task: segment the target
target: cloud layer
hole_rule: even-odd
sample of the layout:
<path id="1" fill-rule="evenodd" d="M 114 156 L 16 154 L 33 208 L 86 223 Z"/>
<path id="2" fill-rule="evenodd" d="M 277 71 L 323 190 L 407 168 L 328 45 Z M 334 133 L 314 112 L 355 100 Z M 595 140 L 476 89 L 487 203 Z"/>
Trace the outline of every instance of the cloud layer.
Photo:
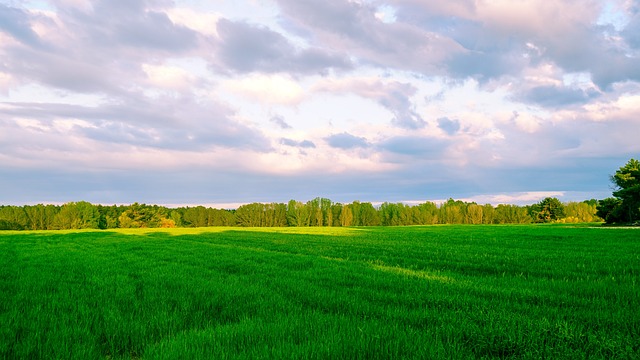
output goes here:
<path id="1" fill-rule="evenodd" d="M 489 202 L 527 201 L 550 194 L 570 200 L 609 195 L 608 175 L 640 152 L 636 131 L 640 126 L 640 3 L 635 0 L 585 1 L 570 0 L 522 1 L 345 0 L 318 1 L 284 0 L 202 4 L 179 0 L 142 0 L 120 1 L 51 0 L 0 5 L 0 203 L 59 202 L 85 200 L 100 203 L 234 203 L 327 197 L 340 201 L 415 201 L 453 197 Z"/>

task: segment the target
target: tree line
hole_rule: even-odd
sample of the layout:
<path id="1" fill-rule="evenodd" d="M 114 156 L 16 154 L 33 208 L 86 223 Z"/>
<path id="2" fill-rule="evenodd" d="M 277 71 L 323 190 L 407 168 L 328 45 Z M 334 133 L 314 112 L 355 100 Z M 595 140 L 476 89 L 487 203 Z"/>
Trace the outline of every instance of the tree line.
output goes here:
<path id="1" fill-rule="evenodd" d="M 104 229 L 131 228 L 207 227 L 216 226 L 271 227 L 297 226 L 396 226 L 442 224 L 522 224 L 538 222 L 597 222 L 604 221 L 609 224 L 640 224 L 640 161 L 631 158 L 626 164 L 618 169 L 610 178 L 614 185 L 613 197 L 602 200 L 563 203 L 556 198 L 546 198 L 538 203 L 526 206 L 478 204 L 450 199 L 442 204 L 427 202 L 414 206 L 401 203 L 384 203 L 376 207 L 368 202 L 355 201 L 349 204 L 335 203 L 325 198 L 318 198 L 305 202 L 292 200 L 287 203 L 253 203 L 241 206 L 236 209 L 218 209 L 201 206 L 172 208 L 135 203 L 130 205 L 95 205 L 85 201 L 67 203 L 63 205 L 50 205 L 0 206 L 0 230 Z"/>
<path id="2" fill-rule="evenodd" d="M 325 198 L 316 198 L 306 202 L 292 200 L 287 203 L 254 203 L 243 205 L 235 209 L 219 209 L 201 206 L 172 208 L 162 206 L 134 203 L 130 205 L 97 205 L 84 201 L 55 205 L 0 206 L 0 230 L 108 229 L 133 228 L 211 227 L 216 226 L 267 227 L 348 226 L 397 226 L 443 224 L 524 224 L 538 222 L 592 222 L 603 221 L 596 214 L 598 201 L 570 202 L 565 204 L 554 198 L 547 198 L 538 203 L 529 206 L 480 204 L 450 199 L 440 204 L 428 202 L 417 205 L 386 202 L 378 206 L 365 202 L 354 201 L 348 204 L 335 203 Z"/>

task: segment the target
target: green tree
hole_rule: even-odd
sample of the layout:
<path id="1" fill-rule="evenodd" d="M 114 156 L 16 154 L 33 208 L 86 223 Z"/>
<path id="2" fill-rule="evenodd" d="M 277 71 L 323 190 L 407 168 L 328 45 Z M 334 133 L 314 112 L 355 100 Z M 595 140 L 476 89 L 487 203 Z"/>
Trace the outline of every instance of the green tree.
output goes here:
<path id="1" fill-rule="evenodd" d="M 359 226 L 375 226 L 380 225 L 380 219 L 378 213 L 371 203 L 365 202 L 366 203 L 361 203 L 358 209 L 358 217 L 360 221 Z"/>
<path id="2" fill-rule="evenodd" d="M 310 225 L 311 215 L 310 211 L 310 207 L 303 203 L 295 200 L 290 200 L 287 206 L 286 214 L 288 226 L 305 227 Z"/>
<path id="3" fill-rule="evenodd" d="M 618 169 L 611 179 L 614 184 L 616 189 L 613 193 L 615 197 L 621 200 L 622 213 L 625 221 L 632 222 L 640 219 L 640 161 L 631 158 L 624 166 Z"/>
<path id="4" fill-rule="evenodd" d="M 167 221 L 169 220 L 166 215 L 166 208 L 155 205 L 150 205 L 134 203 L 126 207 L 125 211 L 120 214 L 118 221 L 121 228 L 158 228 L 158 227 L 175 225 L 175 221 Z"/>
<path id="5" fill-rule="evenodd" d="M 547 197 L 537 204 L 532 207 L 537 222 L 548 222 L 555 221 L 561 219 L 565 217 L 565 211 L 564 206 L 560 200 L 556 198 Z"/>
<path id="6" fill-rule="evenodd" d="M 527 208 L 518 206 L 516 205 L 500 204 L 495 208 L 494 217 L 494 222 L 500 224 L 524 224 L 532 222 L 532 217 L 528 214 Z"/>
<path id="7" fill-rule="evenodd" d="M 483 224 L 492 224 L 494 223 L 495 215 L 495 208 L 490 204 L 487 204 L 483 205 Z"/>
<path id="8" fill-rule="evenodd" d="M 446 224 L 462 224 L 464 221 L 464 214 L 463 210 L 467 206 L 461 201 L 455 201 L 450 198 L 447 202 L 443 203 L 440 207 L 440 217 L 441 223 Z"/>
<path id="9" fill-rule="evenodd" d="M 352 217 L 352 221 L 350 226 L 361 226 L 360 214 L 360 210 L 361 204 L 359 201 L 354 201 L 350 204 L 349 205 L 349 209 L 350 207 Z"/>
<path id="10" fill-rule="evenodd" d="M 236 225 L 246 227 L 277 227 L 286 226 L 286 207 L 284 204 L 272 203 L 267 204 L 259 203 L 250 203 L 252 204 L 241 205 L 235 212 Z M 210 209 L 210 213 L 217 217 L 222 215 L 223 210 Z M 208 226 L 214 226 L 213 220 Z M 215 223 L 216 225 L 218 223 L 217 219 Z"/>
<path id="11" fill-rule="evenodd" d="M 274 227 L 283 227 L 287 225 L 286 214 L 286 205 L 282 203 L 273 203 L 265 205 L 265 210 L 268 214 L 267 218 L 268 220 L 267 226 Z"/>
<path id="12" fill-rule="evenodd" d="M 474 203 L 472 203 L 467 206 L 466 219 L 466 223 L 469 224 L 482 224 L 483 220 L 483 207 L 478 205 Z"/>
<path id="13" fill-rule="evenodd" d="M 229 210 L 209 208 L 207 210 L 207 226 L 231 226 L 236 224 L 236 218 L 235 211 Z M 285 207 L 284 203 L 279 205 Z M 285 220 L 285 225 L 281 226 L 286 226 L 286 217 Z M 284 216 L 284 209 L 283 212 L 282 216 Z"/>
<path id="14" fill-rule="evenodd" d="M 342 226 L 341 219 L 341 217 L 343 206 L 341 203 L 336 203 L 331 206 L 331 209 L 333 223 L 332 226 Z"/>
<path id="15" fill-rule="evenodd" d="M 398 203 L 399 215 L 400 220 L 399 224 L 405 226 L 409 225 L 413 225 L 414 223 L 412 207 L 406 204 L 402 203 Z"/>
<path id="16" fill-rule="evenodd" d="M 80 218 L 80 228 L 91 229 L 95 229 L 99 228 L 100 214 L 96 206 L 86 201 L 81 201 L 76 203 L 78 210 Z"/>
<path id="17" fill-rule="evenodd" d="M 386 202 L 381 204 L 379 208 L 379 214 L 382 226 L 395 226 L 400 225 L 400 220 L 399 207 L 398 209 L 399 204 L 395 204 Z"/>
<path id="18" fill-rule="evenodd" d="M 333 226 L 333 216 L 332 205 L 333 205 L 331 200 L 327 198 L 320 198 L 320 206 L 322 213 L 324 226 Z"/>
<path id="19" fill-rule="evenodd" d="M 321 198 L 318 197 L 312 200 L 311 200 L 306 203 L 306 207 L 308 208 L 309 218 L 309 226 L 323 226 L 323 214 L 321 206 Z"/>
<path id="20" fill-rule="evenodd" d="M 244 227 L 261 227 L 266 226 L 266 218 L 265 205 L 260 203 L 250 203 L 252 204 L 241 205 L 236 211 L 236 217 L 237 225 Z"/>
<path id="21" fill-rule="evenodd" d="M 432 202 L 426 202 L 424 203 L 413 207 L 413 223 L 420 225 L 427 225 L 436 224 L 440 221 L 438 216 L 439 210 L 436 204 Z"/>
<path id="22" fill-rule="evenodd" d="M 184 225 L 190 227 L 206 227 L 208 224 L 208 212 L 206 208 L 202 206 L 198 206 L 194 207 L 187 207 L 184 212 L 182 216 L 182 220 Z"/>
<path id="23" fill-rule="evenodd" d="M 172 221 L 173 219 L 174 225 L 175 223 L 177 227 L 181 227 L 184 226 L 182 216 L 183 216 L 181 211 L 179 210 L 181 209 L 175 209 L 171 211 L 170 210 L 169 217 Z"/>
<path id="24" fill-rule="evenodd" d="M 64 204 L 56 215 L 53 222 L 53 227 L 57 229 L 95 229 L 99 228 L 100 218 L 101 217 L 97 207 L 94 205 L 85 201 L 78 202 L 72 202 Z"/>
<path id="25" fill-rule="evenodd" d="M 121 214 L 124 210 L 124 207 L 115 205 L 107 206 L 98 205 L 97 207 L 100 214 L 100 219 L 99 228 L 104 229 L 111 229 L 118 228 L 119 224 L 118 220 Z"/>
<path id="26" fill-rule="evenodd" d="M 597 210 L 596 215 L 601 218 L 605 220 L 606 223 L 611 224 L 619 222 L 623 219 L 624 215 L 621 213 L 623 212 L 622 201 L 617 198 L 610 197 L 599 201 L 597 206 Z"/>
<path id="27" fill-rule="evenodd" d="M 0 209 L 0 229 L 5 230 L 22 230 L 28 228 L 28 217 L 23 207 L 15 206 L 2 206 Z"/>
<path id="28" fill-rule="evenodd" d="M 28 219 L 27 228 L 34 230 L 40 230 L 44 229 L 45 224 L 44 223 L 44 207 L 40 205 L 30 206 L 27 205 L 23 207 Z"/>

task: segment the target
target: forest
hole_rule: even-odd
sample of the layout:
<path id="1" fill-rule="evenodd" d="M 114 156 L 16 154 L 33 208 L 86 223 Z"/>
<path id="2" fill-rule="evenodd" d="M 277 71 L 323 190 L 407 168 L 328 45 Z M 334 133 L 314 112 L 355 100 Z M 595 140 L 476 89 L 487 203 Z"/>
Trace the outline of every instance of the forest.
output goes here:
<path id="1" fill-rule="evenodd" d="M 555 198 L 547 198 L 538 203 L 526 206 L 478 204 L 450 199 L 440 204 L 428 202 L 413 206 L 402 203 L 384 203 L 376 207 L 372 203 L 355 201 L 348 204 L 335 203 L 328 199 L 319 197 L 306 202 L 292 200 L 287 203 L 254 203 L 243 205 L 235 209 L 219 209 L 201 206 L 170 208 L 162 206 L 135 203 L 128 205 L 97 205 L 84 201 L 55 205 L 0 206 L 0 230 L 48 230 L 81 229 L 150 228 L 230 226 L 251 227 L 286 227 L 329 226 L 393 226 L 447 224 L 522 224 L 540 222 L 598 222 L 603 220 L 596 215 L 598 202 L 594 200 L 564 203 Z"/>

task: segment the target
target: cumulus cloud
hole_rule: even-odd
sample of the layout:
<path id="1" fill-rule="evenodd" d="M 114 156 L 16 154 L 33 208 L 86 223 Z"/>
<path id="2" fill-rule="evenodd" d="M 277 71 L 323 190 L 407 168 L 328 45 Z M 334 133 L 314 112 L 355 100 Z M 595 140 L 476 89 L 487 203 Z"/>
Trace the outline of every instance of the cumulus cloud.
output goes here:
<path id="1" fill-rule="evenodd" d="M 32 46 L 40 46 L 40 38 L 33 30 L 31 26 L 31 15 L 23 10 L 21 9 L 10 7 L 0 3 L 0 29 L 19 41 Z"/>
<path id="2" fill-rule="evenodd" d="M 121 19 L 115 24 L 108 26 L 118 29 L 112 34 L 106 34 L 113 37 L 113 40 L 119 43 L 132 46 L 147 47 L 163 50 L 172 51 L 181 51 L 195 46 L 196 36 L 192 30 L 182 26 L 174 24 L 164 12 L 146 11 L 142 17 L 138 16 L 132 19 L 128 17 Z"/>
<path id="3" fill-rule="evenodd" d="M 312 141 L 306 140 L 299 141 L 291 139 L 286 138 L 282 138 L 280 142 L 284 145 L 293 147 L 308 148 L 315 148 L 316 146 Z"/>
<path id="4" fill-rule="evenodd" d="M 270 147 L 269 142 L 259 130 L 237 122 L 233 120 L 233 112 L 223 106 L 214 103 L 200 104 L 181 98 L 166 97 L 158 99 L 132 94 L 130 102 L 115 104 L 104 104 L 94 107 L 36 103 L 15 103 L 9 108 L 0 108 L 0 113 L 8 122 L 18 124 L 26 120 L 33 119 L 25 129 L 34 133 L 29 137 L 37 140 L 41 133 L 47 136 L 40 146 L 58 146 L 51 142 L 51 137 L 62 138 L 70 134 L 113 146 L 123 144 L 162 149 L 211 149 L 219 147 L 268 151 Z M 82 122 L 83 126 L 76 125 L 61 129 L 53 126 L 63 120 L 71 118 Z"/>
<path id="5" fill-rule="evenodd" d="M 217 28 L 217 23 L 223 15 L 216 13 L 205 13 L 193 10 L 189 8 L 172 8 L 167 10 L 167 15 L 173 23 L 189 28 L 204 35 L 218 37 Z"/>
<path id="6" fill-rule="evenodd" d="M 369 144 L 366 138 L 360 137 L 350 134 L 346 132 L 342 132 L 344 133 L 334 134 L 329 136 L 324 139 L 331 147 L 341 149 L 367 148 Z"/>
<path id="7" fill-rule="evenodd" d="M 443 159 L 443 153 L 446 151 L 448 144 L 441 139 L 429 137 L 411 136 L 396 136 L 388 139 L 377 145 L 384 150 L 392 153 L 414 157 L 417 159 L 429 159 L 434 160 L 439 159 Z"/>
<path id="8" fill-rule="evenodd" d="M 217 24 L 217 33 L 219 37 L 215 44 L 215 54 L 214 59 L 216 68 L 223 73 L 230 69 L 236 72 L 244 73 L 257 71 L 271 73 L 275 72 L 310 73 L 322 73 L 334 68 L 339 69 L 350 69 L 351 65 L 348 59 L 331 51 L 318 48 L 298 49 L 283 35 L 264 26 L 251 24 L 244 22 L 237 22 L 226 19 L 220 19 Z"/>
<path id="9" fill-rule="evenodd" d="M 179 90 L 187 90 L 191 85 L 193 81 L 192 76 L 185 70 L 179 67 L 173 66 L 162 65 L 142 64 L 142 68 L 152 85 L 163 88 Z"/>
<path id="10" fill-rule="evenodd" d="M 532 103 L 545 107 L 563 107 L 569 105 L 580 104 L 584 104 L 601 95 L 594 87 L 586 90 L 580 88 L 550 85 L 548 86 L 538 86 L 528 89 L 526 93 L 520 95 L 520 100 L 525 102 Z"/>
<path id="11" fill-rule="evenodd" d="M 565 195 L 566 192 L 556 191 L 538 191 L 534 192 L 523 192 L 500 194 L 490 194 L 477 196 L 471 199 L 466 199 L 469 201 L 474 201 L 481 204 L 488 203 L 495 206 L 501 204 L 510 204 L 527 205 L 536 203 L 548 197 L 554 197 L 562 199 Z"/>
<path id="12" fill-rule="evenodd" d="M 621 33 L 624 38 L 626 42 L 631 48 L 636 49 L 640 49 L 640 10 L 636 10 L 634 13 L 632 18 L 625 28 Z"/>
<path id="13" fill-rule="evenodd" d="M 280 115 L 275 115 L 270 118 L 270 122 L 271 122 L 278 126 L 279 128 L 284 129 L 290 129 L 293 127 L 288 123 L 287 123 L 284 117 Z"/>
<path id="14" fill-rule="evenodd" d="M 460 129 L 460 122 L 457 120 L 453 120 L 446 117 L 443 117 L 438 119 L 438 127 L 442 130 L 449 135 L 453 135 L 459 131 Z"/>
<path id="15" fill-rule="evenodd" d="M 174 55 L 185 54 L 197 46 L 197 34 L 188 28 L 174 24 L 164 12 L 146 6 L 140 1 L 123 2 L 97 1 L 88 12 L 78 11 L 74 4 L 69 2 L 60 2 L 56 4 L 59 8 L 57 12 L 27 12 L 21 9 L 2 7 L 2 12 L 14 19 L 6 24 L 12 29 L 12 33 L 24 40 L 19 46 L 0 47 L 0 52 L 5 60 L 4 66 L 10 72 L 24 81 L 31 81 L 64 90 L 83 93 L 87 92 L 117 94 L 125 91 L 134 84 L 130 83 L 146 75 L 138 64 L 170 53 Z M 30 25 L 34 28 L 44 24 L 47 30 L 40 38 L 30 30 Z"/>
<path id="16" fill-rule="evenodd" d="M 544 122 L 544 120 L 530 114 L 526 113 L 521 114 L 515 110 L 511 119 L 515 124 L 517 128 L 527 133 L 534 133 L 538 131 L 541 127 Z"/>
<path id="17" fill-rule="evenodd" d="M 8 94 L 9 89 L 13 87 L 15 82 L 15 81 L 11 75 L 6 73 L 0 72 L 0 94 Z"/>
<path id="18" fill-rule="evenodd" d="M 399 127 L 407 129 L 418 129 L 423 127 L 427 124 L 420 115 L 416 112 L 411 99 L 415 94 L 417 90 L 414 86 L 408 83 L 403 83 L 395 81 L 390 81 L 386 82 L 375 78 L 347 78 L 342 80 L 330 79 L 318 83 L 313 90 L 320 92 L 343 93 L 352 93 L 362 97 L 374 100 L 388 110 L 393 114 L 392 123 Z"/>
<path id="19" fill-rule="evenodd" d="M 253 74 L 248 76 L 225 81 L 224 86 L 233 92 L 250 99 L 261 103 L 276 104 L 297 104 L 304 98 L 304 89 L 295 81 L 290 76 L 275 74 L 268 75 L 258 74 Z"/>
<path id="20" fill-rule="evenodd" d="M 452 39 L 462 47 L 464 51 L 454 52 L 444 63 L 451 75 L 463 77 L 471 76 L 485 80 L 508 75 L 518 75 L 529 66 L 537 66 L 540 62 L 549 61 L 569 72 L 588 72 L 592 75 L 596 84 L 602 89 L 607 89 L 613 83 L 639 79 L 638 69 L 631 64 L 636 63 L 638 54 L 625 51 L 625 46 L 634 47 L 637 12 L 628 10 L 632 19 L 620 33 L 616 30 L 598 25 L 598 18 L 603 10 L 604 3 L 592 1 L 582 2 L 567 0 L 541 2 L 530 0 L 517 2 L 501 1 L 479 2 L 465 1 L 448 4 L 436 1 L 393 0 L 398 21 L 405 22 Z M 621 36 L 624 42 L 617 41 Z"/>
<path id="21" fill-rule="evenodd" d="M 409 24 L 397 22 L 385 23 L 376 16 L 378 9 L 369 3 L 343 0 L 327 2 L 322 2 L 287 0 L 276 1 L 286 16 L 287 21 L 307 31 L 300 34 L 314 34 L 309 40 L 330 48 L 350 53 L 362 63 L 383 67 L 390 67 L 438 75 L 444 61 L 453 53 L 461 50 L 460 46 L 450 39 Z"/>

